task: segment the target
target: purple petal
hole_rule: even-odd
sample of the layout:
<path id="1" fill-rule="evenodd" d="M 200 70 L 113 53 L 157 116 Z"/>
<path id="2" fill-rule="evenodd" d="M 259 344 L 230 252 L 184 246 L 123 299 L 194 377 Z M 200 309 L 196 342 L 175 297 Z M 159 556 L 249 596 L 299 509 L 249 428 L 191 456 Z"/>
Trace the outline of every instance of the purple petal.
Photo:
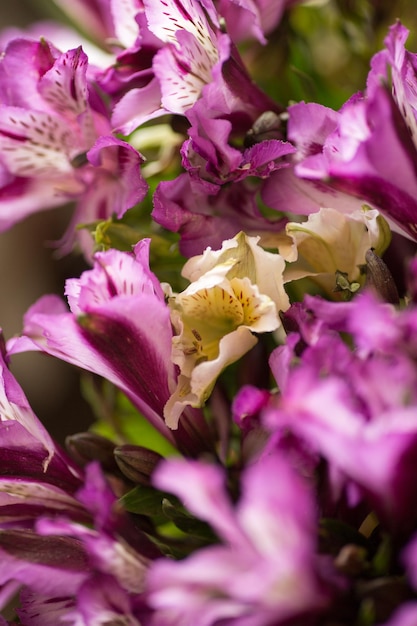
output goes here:
<path id="1" fill-rule="evenodd" d="M 118 219 L 122 217 L 127 210 L 143 200 L 149 187 L 140 172 L 140 165 L 143 161 L 143 157 L 129 144 L 112 136 L 106 136 L 98 139 L 94 145 L 87 153 L 87 159 L 96 167 L 100 167 L 107 176 L 103 176 L 103 183 L 102 193 L 106 194 L 109 207 L 105 215 L 117 214 Z"/>
<path id="2" fill-rule="evenodd" d="M 196 184 L 187 174 L 183 174 L 173 181 L 164 181 L 159 184 L 153 196 L 154 207 L 152 215 L 157 222 L 166 228 L 181 235 L 180 246 L 181 253 L 188 257 L 201 254 L 208 245 L 214 249 L 221 247 L 222 242 L 235 236 L 238 232 L 243 231 L 250 235 L 260 235 L 262 244 L 266 245 L 271 232 L 281 232 L 285 227 L 286 219 L 271 221 L 262 216 L 256 202 L 256 191 L 243 181 L 217 189 L 210 188 L 209 184 Z"/>
<path id="3" fill-rule="evenodd" d="M 28 586 L 38 593 L 62 596 L 70 594 L 75 594 L 80 584 L 85 578 L 88 572 L 86 555 L 78 540 L 65 537 L 42 537 L 30 531 L 16 530 L 0 531 L 0 551 L 1 555 L 0 568 L 0 584 L 4 584 L 10 580 L 16 580 Z"/>

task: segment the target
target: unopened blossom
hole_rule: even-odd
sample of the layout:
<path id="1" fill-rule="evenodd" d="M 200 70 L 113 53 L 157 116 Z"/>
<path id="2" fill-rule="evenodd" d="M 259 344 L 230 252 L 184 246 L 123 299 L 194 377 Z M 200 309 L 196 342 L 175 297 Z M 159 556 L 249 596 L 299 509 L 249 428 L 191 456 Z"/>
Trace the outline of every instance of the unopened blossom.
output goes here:
<path id="1" fill-rule="evenodd" d="M 224 242 L 220 250 L 214 251 L 209 248 L 202 255 L 189 259 L 183 269 L 183 275 L 190 280 L 190 285 L 182 292 L 170 296 L 171 318 L 176 333 L 173 339 L 172 360 L 181 369 L 177 387 L 164 409 L 168 425 L 175 428 L 185 405 L 200 406 L 208 399 L 218 375 L 228 365 L 236 361 L 255 345 L 257 340 L 254 334 L 275 331 L 280 325 L 278 311 L 288 309 L 289 301 L 283 286 L 284 259 L 279 255 L 264 251 L 258 244 L 258 239 L 241 233 L 234 238 Z"/>
<path id="2" fill-rule="evenodd" d="M 225 488 L 225 476 L 219 468 L 212 465 L 182 460 L 170 460 L 159 466 L 154 476 L 154 482 L 161 489 L 172 492 L 180 498 L 191 513 L 210 524 L 221 542 L 196 551 L 188 558 L 175 562 L 170 559 L 162 559 L 154 562 L 147 577 L 147 589 L 148 601 L 155 611 L 153 624 L 160 626 L 210 626 L 222 622 L 241 626 L 274 625 L 283 623 L 292 618 L 301 618 L 306 612 L 313 614 L 326 606 L 326 593 L 320 584 L 318 563 L 315 553 L 315 513 L 309 489 L 284 458 L 275 453 L 250 466 L 242 473 L 241 497 L 235 506 Z"/>

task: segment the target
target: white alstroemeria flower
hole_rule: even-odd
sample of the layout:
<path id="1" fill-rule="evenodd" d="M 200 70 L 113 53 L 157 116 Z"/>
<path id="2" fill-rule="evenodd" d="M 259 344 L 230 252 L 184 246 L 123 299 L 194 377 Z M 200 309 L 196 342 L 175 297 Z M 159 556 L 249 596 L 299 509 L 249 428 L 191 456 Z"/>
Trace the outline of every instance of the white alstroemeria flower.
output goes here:
<path id="1" fill-rule="evenodd" d="M 278 244 L 279 252 L 289 264 L 284 274 L 284 283 L 310 276 L 314 278 L 321 286 L 330 291 L 335 290 L 335 272 L 345 273 L 349 282 L 362 281 L 361 266 L 366 264 L 365 256 L 368 249 L 373 248 L 379 256 L 388 246 L 390 239 L 390 230 L 384 219 L 376 209 L 372 209 L 364 205 L 361 209 L 349 214 L 343 214 L 331 208 L 323 208 L 318 212 L 310 215 L 306 221 L 301 223 L 287 223 L 286 234 Z"/>
<path id="2" fill-rule="evenodd" d="M 289 308 L 289 300 L 283 286 L 284 259 L 280 255 L 267 252 L 258 246 L 259 237 L 249 237 L 240 232 L 235 238 L 223 242 L 221 250 L 213 251 L 209 248 L 201 255 L 190 259 L 183 268 L 183 275 L 192 282 L 182 293 L 170 295 L 171 318 L 176 334 L 173 339 L 172 361 L 181 369 L 177 387 L 165 407 L 166 424 L 173 429 L 177 427 L 179 417 L 186 405 L 202 406 L 210 394 L 216 380 L 225 367 L 239 359 L 255 345 L 257 340 L 253 333 L 272 332 L 280 326 L 278 311 Z"/>

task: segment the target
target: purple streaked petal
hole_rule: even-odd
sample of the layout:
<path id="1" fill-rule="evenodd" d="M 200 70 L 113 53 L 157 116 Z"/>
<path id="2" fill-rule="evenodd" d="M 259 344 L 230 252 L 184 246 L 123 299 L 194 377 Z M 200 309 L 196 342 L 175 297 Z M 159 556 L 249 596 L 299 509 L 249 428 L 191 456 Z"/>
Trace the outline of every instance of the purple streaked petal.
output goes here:
<path id="1" fill-rule="evenodd" d="M 15 580 L 27 585 L 35 591 L 43 595 L 62 595 L 75 594 L 80 584 L 88 574 L 86 554 L 79 541 L 75 539 L 64 537 L 42 537 L 30 531 L 22 530 L 2 530 L 0 534 L 0 584 L 4 584 L 11 580 Z"/>
<path id="2" fill-rule="evenodd" d="M 256 191 L 243 181 L 219 188 L 209 184 L 198 184 L 185 173 L 172 181 L 162 181 L 158 186 L 153 196 L 154 207 L 152 215 L 157 222 L 166 228 L 181 235 L 180 250 L 184 256 L 189 257 L 202 253 L 207 246 L 218 250 L 224 240 L 233 238 L 241 230 L 249 235 L 260 235 L 262 245 L 268 246 L 272 233 L 279 232 L 285 228 L 286 219 L 269 220 L 262 216 L 256 202 Z"/>
<path id="3" fill-rule="evenodd" d="M 87 153 L 87 159 L 96 167 L 100 167 L 107 176 L 103 176 L 104 191 L 108 196 L 108 204 L 112 207 L 106 212 L 110 215 L 114 212 L 118 218 L 122 217 L 126 211 L 141 201 L 147 193 L 148 187 L 140 172 L 140 165 L 143 161 L 143 157 L 129 144 L 113 136 L 108 136 L 99 138 Z"/>
<path id="4" fill-rule="evenodd" d="M 97 311 L 86 315 L 81 327 L 72 314 L 50 315 L 36 312 L 36 305 L 26 314 L 24 331 L 32 340 L 37 349 L 41 350 L 75 365 L 104 377 L 123 390 L 138 408 L 165 437 L 172 441 L 172 436 L 162 420 L 164 406 L 169 397 L 168 384 L 166 376 L 167 366 L 172 370 L 172 364 L 168 363 L 171 346 L 169 312 L 161 308 L 156 312 L 154 308 L 154 298 L 146 295 L 123 304 L 107 305 L 101 314 Z M 17 341 L 11 345 L 11 354 L 27 347 L 27 342 L 22 345 Z M 140 328 L 126 318 L 126 315 L 139 319 L 144 326 Z M 132 351 L 132 346 L 136 346 L 139 352 Z M 162 341 L 165 333 L 167 342 Z"/>
<path id="5" fill-rule="evenodd" d="M 200 518 L 210 523 L 219 535 L 234 545 L 245 543 L 246 539 L 238 528 L 234 519 L 231 504 L 225 493 L 225 480 L 220 468 L 213 465 L 204 465 L 198 462 L 184 461 L 177 459 L 172 459 L 159 465 L 153 475 L 153 483 L 160 489 L 172 492 L 183 500 L 185 505 L 189 510 Z"/>
<path id="6" fill-rule="evenodd" d="M 126 135 L 131 133 L 138 127 L 147 121 L 162 116 L 168 112 L 163 107 L 161 103 L 162 98 L 160 85 L 158 80 L 155 76 L 146 86 L 139 88 L 132 88 L 114 105 L 112 116 L 112 122 L 118 132 L 122 132 Z"/>
<path id="7" fill-rule="evenodd" d="M 215 35 L 208 22 L 204 9 L 208 10 L 211 18 L 217 27 L 216 12 L 211 0 L 205 0 L 204 5 L 197 1 L 193 0 L 184 0 L 180 2 L 177 0 L 160 0 L 165 9 L 161 11 L 160 7 L 151 0 L 143 0 L 149 28 L 161 41 L 166 42 L 177 43 L 177 37 L 178 31 L 185 30 L 191 33 L 200 43 L 206 50 L 209 57 L 212 61 L 212 65 L 217 59 L 217 51 L 213 42 Z"/>
<path id="8" fill-rule="evenodd" d="M 32 527 L 35 520 L 42 515 L 48 515 L 53 516 L 58 514 L 70 516 L 74 520 L 84 523 L 91 523 L 91 517 L 81 505 L 68 492 L 69 485 L 65 485 L 66 490 L 58 486 L 41 481 L 41 476 L 31 479 L 12 476 L 0 476 L 0 505 L 1 509 L 0 524 L 1 529 Z M 46 480 L 53 479 L 52 471 L 45 476 Z M 9 461 L 6 454 L 4 459 L 2 454 L 3 463 Z M 21 469 L 21 475 L 25 474 L 24 464 Z M 8 467 L 9 471 L 13 469 L 17 473 L 17 468 Z"/>
<path id="9" fill-rule="evenodd" d="M 47 546 L 47 540 L 55 539 L 74 538 L 73 540 L 81 544 L 87 555 L 89 564 L 95 570 L 115 577 L 126 590 L 132 593 L 139 593 L 143 591 L 146 572 L 148 565 L 148 560 L 139 553 L 120 537 L 90 529 L 85 526 L 69 522 L 62 518 L 50 519 L 42 517 L 37 524 L 37 531 Z"/>
<path id="10" fill-rule="evenodd" d="M 66 626 L 77 626 L 76 617 L 72 618 L 72 614 L 75 602 L 73 597 L 68 596 L 54 597 L 45 596 L 35 593 L 25 586 L 20 593 L 20 606 L 16 611 L 22 623 L 28 626 L 56 626 L 62 622 Z"/>
<path id="11" fill-rule="evenodd" d="M 153 62 L 153 68 L 160 85 L 162 107 L 167 111 L 178 114 L 184 114 L 198 99 L 204 86 L 211 78 L 210 67 L 206 68 L 203 61 L 202 73 L 195 74 L 188 62 L 188 55 L 197 57 L 201 48 L 191 33 L 181 32 L 177 35 L 182 42 L 182 46 L 186 46 L 187 57 L 181 53 L 182 47 L 179 52 L 174 45 L 167 45 L 156 53 Z"/>
<path id="12" fill-rule="evenodd" d="M 58 57 L 51 68 L 41 78 L 38 85 L 39 93 L 52 109 L 67 118 L 76 121 L 77 117 L 87 110 L 88 89 L 86 78 L 86 74 L 88 59 L 80 46 L 79 48 L 67 51 Z"/>
<path id="13" fill-rule="evenodd" d="M 35 176 L 46 175 L 55 177 L 65 175 L 72 177 L 73 169 L 69 159 L 77 153 L 79 142 L 63 118 L 41 111 L 34 112 L 16 107 L 5 106 L 0 109 L 0 143 L 2 163 L 6 166 L 12 174 L 19 176 Z"/>
<path id="14" fill-rule="evenodd" d="M 97 255 L 94 269 L 84 273 L 79 281 L 73 279 L 68 282 L 69 303 L 76 313 L 64 312 L 54 297 L 41 298 L 27 313 L 24 319 L 24 335 L 30 338 L 36 348 L 107 378 L 122 390 L 161 433 L 171 441 L 173 437 L 163 420 L 163 408 L 175 383 L 175 370 L 170 358 L 172 337 L 170 314 L 157 279 L 150 272 L 148 259 L 149 241 L 144 241 L 135 247 L 135 256 L 114 250 Z M 9 343 L 10 355 L 28 347 L 27 341 L 14 340 Z"/>
<path id="15" fill-rule="evenodd" d="M 36 41 L 19 37 L 9 42 L 0 62 L 0 100 L 10 106 L 40 110 L 45 109 L 45 104 L 38 90 L 38 81 L 52 66 L 59 53 L 48 41 Z"/>

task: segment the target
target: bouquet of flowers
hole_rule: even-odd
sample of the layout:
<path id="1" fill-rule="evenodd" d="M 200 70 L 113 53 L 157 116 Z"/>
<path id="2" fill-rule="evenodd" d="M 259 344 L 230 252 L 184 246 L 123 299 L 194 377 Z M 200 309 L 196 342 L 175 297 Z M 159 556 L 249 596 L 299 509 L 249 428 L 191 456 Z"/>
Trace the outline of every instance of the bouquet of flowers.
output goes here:
<path id="1" fill-rule="evenodd" d="M 0 32 L 0 230 L 5 231 L 32 213 L 73 203 L 72 219 L 57 245 L 61 254 L 82 254 L 86 271 L 67 280 L 62 295 L 43 295 L 25 314 L 20 335 L 3 338 L 0 360 L 0 589 L 1 625 L 54 626 L 413 626 L 417 625 L 417 259 L 417 56 L 406 47 L 412 13 L 393 19 L 391 3 L 272 0 L 54 0 L 63 22 L 41 21 L 23 31 L 12 27 Z M 90 428 L 57 443 L 34 413 L 10 369 L 15 353 L 40 351 L 89 373 L 84 386 L 96 419 Z"/>

